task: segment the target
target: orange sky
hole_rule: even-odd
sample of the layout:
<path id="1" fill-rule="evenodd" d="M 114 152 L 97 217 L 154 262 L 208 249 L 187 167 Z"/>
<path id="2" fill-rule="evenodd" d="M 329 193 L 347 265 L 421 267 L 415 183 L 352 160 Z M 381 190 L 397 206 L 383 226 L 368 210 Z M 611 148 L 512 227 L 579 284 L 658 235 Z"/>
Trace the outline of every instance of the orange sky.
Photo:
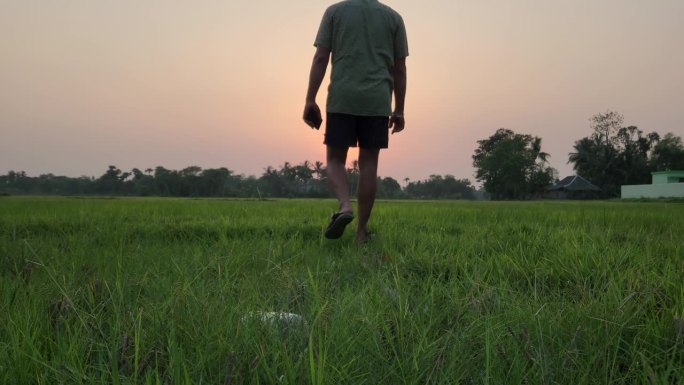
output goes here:
<path id="1" fill-rule="evenodd" d="M 121 0 L 3 0 L 0 11 L 0 171 L 25 170 L 30 174 L 101 175 L 111 163 L 123 169 L 163 166 L 170 168 L 225 166 L 239 173 L 259 175 L 267 165 L 323 159 L 322 132 L 312 131 L 300 121 L 315 34 L 324 9 L 332 2 L 308 0 L 289 2 L 270 0 L 237 1 Z M 474 180 L 471 158 L 477 142 L 502 127 L 543 137 L 543 148 L 563 177 L 572 171 L 566 163 L 574 141 L 590 134 L 588 118 L 609 108 L 625 115 L 625 122 L 646 131 L 671 132 L 684 137 L 684 0 L 577 0 L 562 2 L 535 0 L 450 1 L 444 0 L 397 0 L 384 2 L 403 14 L 409 35 L 407 130 L 391 138 L 390 149 L 381 155 L 380 175 L 421 180 L 434 172 Z M 322 88 L 318 103 L 324 106 L 326 90 Z"/>

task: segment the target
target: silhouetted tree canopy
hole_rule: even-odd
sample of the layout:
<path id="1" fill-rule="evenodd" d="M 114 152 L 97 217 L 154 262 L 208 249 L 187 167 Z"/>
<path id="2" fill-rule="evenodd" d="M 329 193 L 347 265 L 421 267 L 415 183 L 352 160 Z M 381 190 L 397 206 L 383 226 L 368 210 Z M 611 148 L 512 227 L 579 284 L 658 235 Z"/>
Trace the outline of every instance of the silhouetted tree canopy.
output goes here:
<path id="1" fill-rule="evenodd" d="M 624 119 L 618 112 L 610 111 L 594 115 L 591 119 L 592 134 L 575 142 L 573 152 L 569 154 L 569 161 L 576 172 L 589 180 L 594 184 L 601 188 L 605 197 L 619 197 L 621 185 L 628 185 L 649 184 L 651 180 L 651 172 L 684 168 L 684 149 L 680 138 L 668 133 L 662 140 L 657 132 L 653 132 L 646 134 L 635 126 L 623 127 Z"/>
<path id="2" fill-rule="evenodd" d="M 653 171 L 684 170 L 684 146 L 682 142 L 682 138 L 671 133 L 668 133 L 654 146 L 651 155 L 650 164 Z"/>
<path id="3" fill-rule="evenodd" d="M 27 176 L 25 172 L 10 171 L 7 175 L 0 176 L 0 193 L 11 194 L 76 195 L 166 196 L 172 197 L 240 197 L 244 198 L 297 197 L 317 198 L 332 197 L 327 184 L 327 172 L 324 164 L 319 161 L 314 162 L 306 161 L 295 165 L 286 162 L 278 168 L 267 166 L 260 177 L 240 175 L 227 168 L 219 168 L 203 169 L 198 166 L 190 166 L 180 170 L 173 170 L 160 166 L 144 169 L 134 168 L 128 173 L 112 165 L 98 178 L 85 177 L 73 178 L 46 174 L 35 177 Z M 428 181 L 411 183 L 406 189 L 402 189 L 398 181 L 390 177 L 378 177 L 377 197 L 383 199 L 415 198 L 424 199 L 473 199 L 473 190 L 468 180 L 457 180 L 452 176 L 441 177 L 432 175 Z M 355 190 L 358 186 L 359 164 L 354 161 L 348 169 L 350 180 L 350 189 Z"/>
<path id="4" fill-rule="evenodd" d="M 469 180 L 465 179 L 457 179 L 451 175 L 447 175 L 443 177 L 439 175 L 431 175 L 427 180 L 407 183 L 406 192 L 411 197 L 423 199 L 474 199 L 474 189 Z"/>
<path id="5" fill-rule="evenodd" d="M 518 134 L 508 129 L 501 128 L 488 138 L 478 141 L 478 146 L 473 157 L 473 165 L 476 169 L 476 179 L 482 182 L 486 191 L 490 194 L 493 199 L 525 199 L 540 196 L 553 182 L 556 177 L 556 171 L 548 165 L 547 160 L 549 155 L 541 150 L 541 138 L 528 135 Z"/>

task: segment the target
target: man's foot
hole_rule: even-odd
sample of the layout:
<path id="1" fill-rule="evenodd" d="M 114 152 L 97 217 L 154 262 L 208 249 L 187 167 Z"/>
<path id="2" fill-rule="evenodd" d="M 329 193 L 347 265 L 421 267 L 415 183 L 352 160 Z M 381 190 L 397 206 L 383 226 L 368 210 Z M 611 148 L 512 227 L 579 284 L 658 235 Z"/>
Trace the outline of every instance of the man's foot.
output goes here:
<path id="1" fill-rule="evenodd" d="M 360 230 L 362 231 L 357 230 L 356 237 L 356 243 L 359 245 L 363 245 L 367 244 L 371 241 L 372 237 L 372 233 L 366 230 Z"/>
<path id="2" fill-rule="evenodd" d="M 325 232 L 325 237 L 329 239 L 336 239 L 340 238 L 343 234 L 346 227 L 354 218 L 353 213 L 351 212 L 339 212 L 332 215 L 331 221 L 327 228 Z"/>
<path id="3" fill-rule="evenodd" d="M 346 202 L 341 202 L 339 208 L 338 213 L 351 213 L 353 216 L 353 208 L 350 201 L 344 201 Z"/>

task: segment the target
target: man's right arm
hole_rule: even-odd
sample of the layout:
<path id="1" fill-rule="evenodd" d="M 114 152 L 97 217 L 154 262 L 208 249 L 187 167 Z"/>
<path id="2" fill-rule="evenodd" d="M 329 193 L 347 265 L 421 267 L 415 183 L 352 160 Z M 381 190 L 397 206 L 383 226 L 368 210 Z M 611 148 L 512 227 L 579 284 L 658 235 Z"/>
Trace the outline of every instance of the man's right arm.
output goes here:
<path id="1" fill-rule="evenodd" d="M 315 99 L 326 72 L 331 52 L 332 51 L 328 48 L 318 46 L 314 56 L 311 68 L 309 80 L 309 85 L 306 98 L 307 103 L 311 102 L 315 103 Z"/>
<path id="2" fill-rule="evenodd" d="M 394 88 L 395 106 L 394 111 L 390 119 L 390 127 L 393 127 L 392 134 L 397 133 L 402 131 L 405 127 L 404 110 L 405 99 L 407 84 L 407 79 L 406 58 L 404 58 L 395 60 L 393 73 L 394 81 Z"/>
<path id="3" fill-rule="evenodd" d="M 308 89 L 306 99 L 303 119 L 310 127 L 318 129 L 320 126 L 322 119 L 320 109 L 316 102 L 316 97 L 322 82 L 325 76 L 331 53 L 331 49 L 320 46 L 319 45 L 314 56 L 310 72 Z"/>

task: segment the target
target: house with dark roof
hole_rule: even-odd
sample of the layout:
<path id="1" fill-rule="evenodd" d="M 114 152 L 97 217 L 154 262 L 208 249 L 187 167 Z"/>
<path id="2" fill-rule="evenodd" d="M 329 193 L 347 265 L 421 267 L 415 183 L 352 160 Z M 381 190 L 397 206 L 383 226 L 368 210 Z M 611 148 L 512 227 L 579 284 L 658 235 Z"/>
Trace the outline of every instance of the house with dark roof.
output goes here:
<path id="1" fill-rule="evenodd" d="M 556 199 L 595 199 L 600 197 L 601 193 L 601 189 L 586 179 L 578 175 L 568 176 L 557 182 L 551 187 L 549 189 L 548 197 Z"/>

